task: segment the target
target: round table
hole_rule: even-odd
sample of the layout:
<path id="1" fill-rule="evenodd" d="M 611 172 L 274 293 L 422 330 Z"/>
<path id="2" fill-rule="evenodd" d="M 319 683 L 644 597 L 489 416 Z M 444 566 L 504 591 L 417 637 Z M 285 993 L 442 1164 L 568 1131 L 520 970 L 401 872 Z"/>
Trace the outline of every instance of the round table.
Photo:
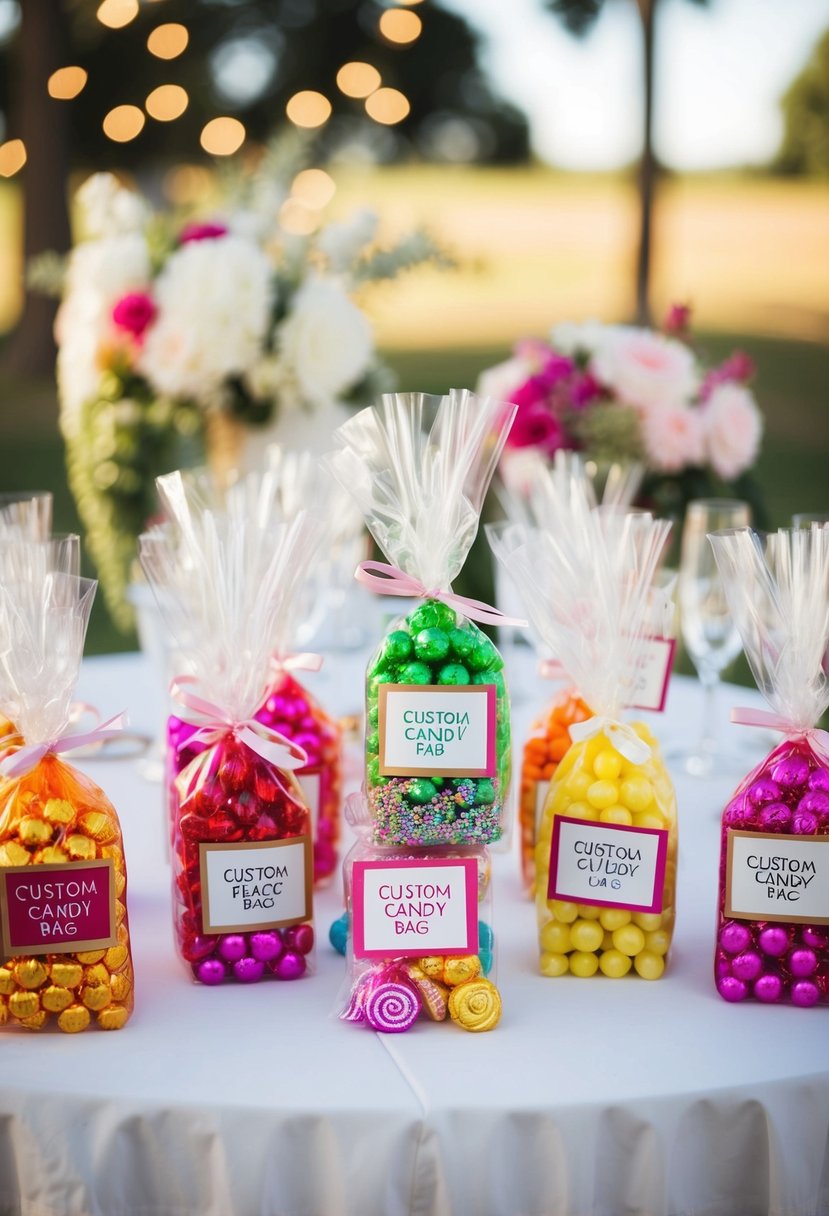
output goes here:
<path id="1" fill-rule="evenodd" d="M 96 759 L 81 764 L 110 795 L 122 819 L 129 878 L 129 911 L 136 976 L 136 1012 L 123 1033 L 0 1035 L 0 1216 L 449 1216 L 623 1216 L 818 1216 L 829 1211 L 829 1010 L 725 1004 L 713 990 L 712 963 L 719 845 L 718 816 L 740 772 L 704 780 L 676 777 L 681 824 L 677 927 L 669 969 L 662 981 L 550 979 L 538 975 L 534 908 L 521 892 L 515 843 L 494 854 L 493 879 L 498 984 L 505 1002 L 502 1023 L 491 1035 L 467 1035 L 451 1024 L 420 1022 L 406 1035 L 382 1035 L 337 1021 L 336 1008 L 346 966 L 327 944 L 327 928 L 343 908 L 339 879 L 314 900 L 317 931 L 316 974 L 296 983 L 206 988 L 191 983 L 174 953 L 161 787 L 139 777 L 134 760 Z M 158 735 L 165 708 L 160 682 L 143 657 L 130 653 L 85 661 L 78 694 L 108 716 L 126 705 L 134 728 Z M 332 657 L 308 682 L 329 710 L 354 713 L 361 704 L 363 654 Z M 508 652 L 517 752 L 531 719 L 550 695 L 526 647 Z M 674 677 L 665 714 L 653 718 L 665 746 L 697 736 L 702 699 L 694 681 Z M 771 742 L 751 731 L 723 727 L 744 748 L 744 773 Z M 723 718 L 728 700 L 758 704 L 758 694 L 727 687 L 723 692 Z"/>

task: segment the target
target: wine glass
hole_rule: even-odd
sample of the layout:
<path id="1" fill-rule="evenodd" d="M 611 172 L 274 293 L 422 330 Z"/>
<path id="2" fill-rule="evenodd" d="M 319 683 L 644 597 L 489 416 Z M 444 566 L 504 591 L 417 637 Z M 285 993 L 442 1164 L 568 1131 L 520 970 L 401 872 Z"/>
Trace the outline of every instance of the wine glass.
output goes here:
<path id="1" fill-rule="evenodd" d="M 750 506 L 745 502 L 727 499 L 704 499 L 692 501 L 688 506 L 682 537 L 678 585 L 681 629 L 686 650 L 696 669 L 704 693 L 702 730 L 697 744 L 677 757 L 689 775 L 704 777 L 712 773 L 718 756 L 722 756 L 718 736 L 716 716 L 717 693 L 722 671 L 741 651 L 741 640 L 731 617 L 708 534 L 722 529 L 748 527 L 751 521 Z"/>

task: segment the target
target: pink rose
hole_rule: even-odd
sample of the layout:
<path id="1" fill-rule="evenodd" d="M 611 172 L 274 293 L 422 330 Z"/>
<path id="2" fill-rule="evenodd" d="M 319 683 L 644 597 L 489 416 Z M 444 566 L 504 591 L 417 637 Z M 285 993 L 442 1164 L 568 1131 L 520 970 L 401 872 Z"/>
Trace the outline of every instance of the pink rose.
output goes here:
<path id="1" fill-rule="evenodd" d="M 216 222 L 192 222 L 183 228 L 179 236 L 180 245 L 192 242 L 217 239 L 226 236 L 229 230 L 226 225 Z"/>
<path id="2" fill-rule="evenodd" d="M 608 339 L 592 357 L 589 367 L 591 374 L 623 402 L 641 410 L 656 407 L 679 406 L 691 400 L 698 386 L 698 373 L 694 355 L 684 344 L 648 330 L 629 327 L 617 327 L 609 334 Z"/>
<path id="3" fill-rule="evenodd" d="M 578 410 L 583 409 L 596 399 L 602 396 L 603 391 L 600 384 L 586 371 L 574 377 L 570 385 L 569 400 L 571 408 Z"/>
<path id="4" fill-rule="evenodd" d="M 551 455 L 560 448 L 567 446 L 563 429 L 557 418 L 541 404 L 532 404 L 519 409 L 507 440 L 508 445 L 515 448 L 532 447 Z"/>
<path id="5" fill-rule="evenodd" d="M 649 466 L 657 470 L 669 473 L 677 472 L 687 466 L 704 464 L 705 448 L 701 420 L 698 411 L 679 405 L 664 405 L 644 411 L 641 418 L 641 429 Z"/>
<path id="6" fill-rule="evenodd" d="M 548 393 L 548 389 L 543 377 L 539 375 L 534 375 L 509 393 L 509 400 L 522 409 L 531 407 L 544 402 Z"/>
<path id="7" fill-rule="evenodd" d="M 157 314 L 157 307 L 151 296 L 146 292 L 129 292 L 118 300 L 112 311 L 112 320 L 116 327 L 129 333 L 136 341 L 140 341 L 148 327 L 152 324 Z"/>
<path id="8" fill-rule="evenodd" d="M 763 420 L 752 393 L 740 383 L 728 382 L 714 388 L 702 413 L 705 443 L 709 462 L 719 476 L 728 482 L 753 465 L 757 456 L 763 431 Z"/>

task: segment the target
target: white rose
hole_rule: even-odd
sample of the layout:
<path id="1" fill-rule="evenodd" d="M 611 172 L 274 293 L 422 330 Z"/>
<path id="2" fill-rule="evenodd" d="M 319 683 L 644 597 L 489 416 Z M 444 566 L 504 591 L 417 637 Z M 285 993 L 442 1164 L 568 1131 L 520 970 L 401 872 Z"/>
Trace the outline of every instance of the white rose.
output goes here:
<path id="1" fill-rule="evenodd" d="M 370 326 L 365 316 L 336 282 L 316 276 L 306 280 L 295 296 L 292 309 L 279 331 L 279 348 L 286 363 L 293 372 L 307 401 L 316 406 L 335 398 L 359 380 L 369 367 L 373 353 L 373 340 Z"/>
<path id="2" fill-rule="evenodd" d="M 148 217 L 148 208 L 141 196 L 123 187 L 111 173 L 97 173 L 88 178 L 76 194 L 86 234 L 92 237 L 117 235 L 134 232 L 143 227 Z"/>
<path id="3" fill-rule="evenodd" d="M 570 357 L 593 355 L 616 331 L 617 327 L 603 324 L 595 319 L 583 323 L 561 322 L 550 329 L 550 341 L 555 350 L 560 354 Z"/>
<path id="4" fill-rule="evenodd" d="M 246 374 L 260 358 L 271 315 L 273 299 L 272 269 L 268 258 L 255 244 L 238 236 L 228 235 L 219 239 L 188 242 L 171 256 L 156 283 L 154 295 L 158 309 L 157 319 L 147 332 L 138 367 L 159 392 L 207 401 L 227 377 Z"/>
<path id="5" fill-rule="evenodd" d="M 641 410 L 664 406 L 678 407 L 688 403 L 693 397 L 699 385 L 699 374 L 695 358 L 691 350 L 682 343 L 665 337 L 650 330 L 631 327 L 618 327 L 593 355 L 590 364 L 590 372 L 601 383 L 609 387 L 620 400 Z"/>

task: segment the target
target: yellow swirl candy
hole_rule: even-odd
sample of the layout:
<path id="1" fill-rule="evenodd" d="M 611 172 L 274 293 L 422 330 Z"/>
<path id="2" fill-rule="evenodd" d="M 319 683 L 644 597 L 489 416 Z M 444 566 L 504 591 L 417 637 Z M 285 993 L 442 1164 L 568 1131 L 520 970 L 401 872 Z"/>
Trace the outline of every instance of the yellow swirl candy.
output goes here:
<path id="1" fill-rule="evenodd" d="M 443 982 L 451 987 L 455 986 L 476 978 L 481 974 L 481 965 L 479 957 L 475 956 L 448 957 L 444 959 L 443 976 Z"/>
<path id="2" fill-rule="evenodd" d="M 451 990 L 448 1003 L 449 1013 L 453 1021 L 464 1029 L 471 1032 L 484 1032 L 493 1029 L 499 1022 L 502 1011 L 501 997 L 495 985 L 488 980 L 481 978 L 463 982 Z"/>

